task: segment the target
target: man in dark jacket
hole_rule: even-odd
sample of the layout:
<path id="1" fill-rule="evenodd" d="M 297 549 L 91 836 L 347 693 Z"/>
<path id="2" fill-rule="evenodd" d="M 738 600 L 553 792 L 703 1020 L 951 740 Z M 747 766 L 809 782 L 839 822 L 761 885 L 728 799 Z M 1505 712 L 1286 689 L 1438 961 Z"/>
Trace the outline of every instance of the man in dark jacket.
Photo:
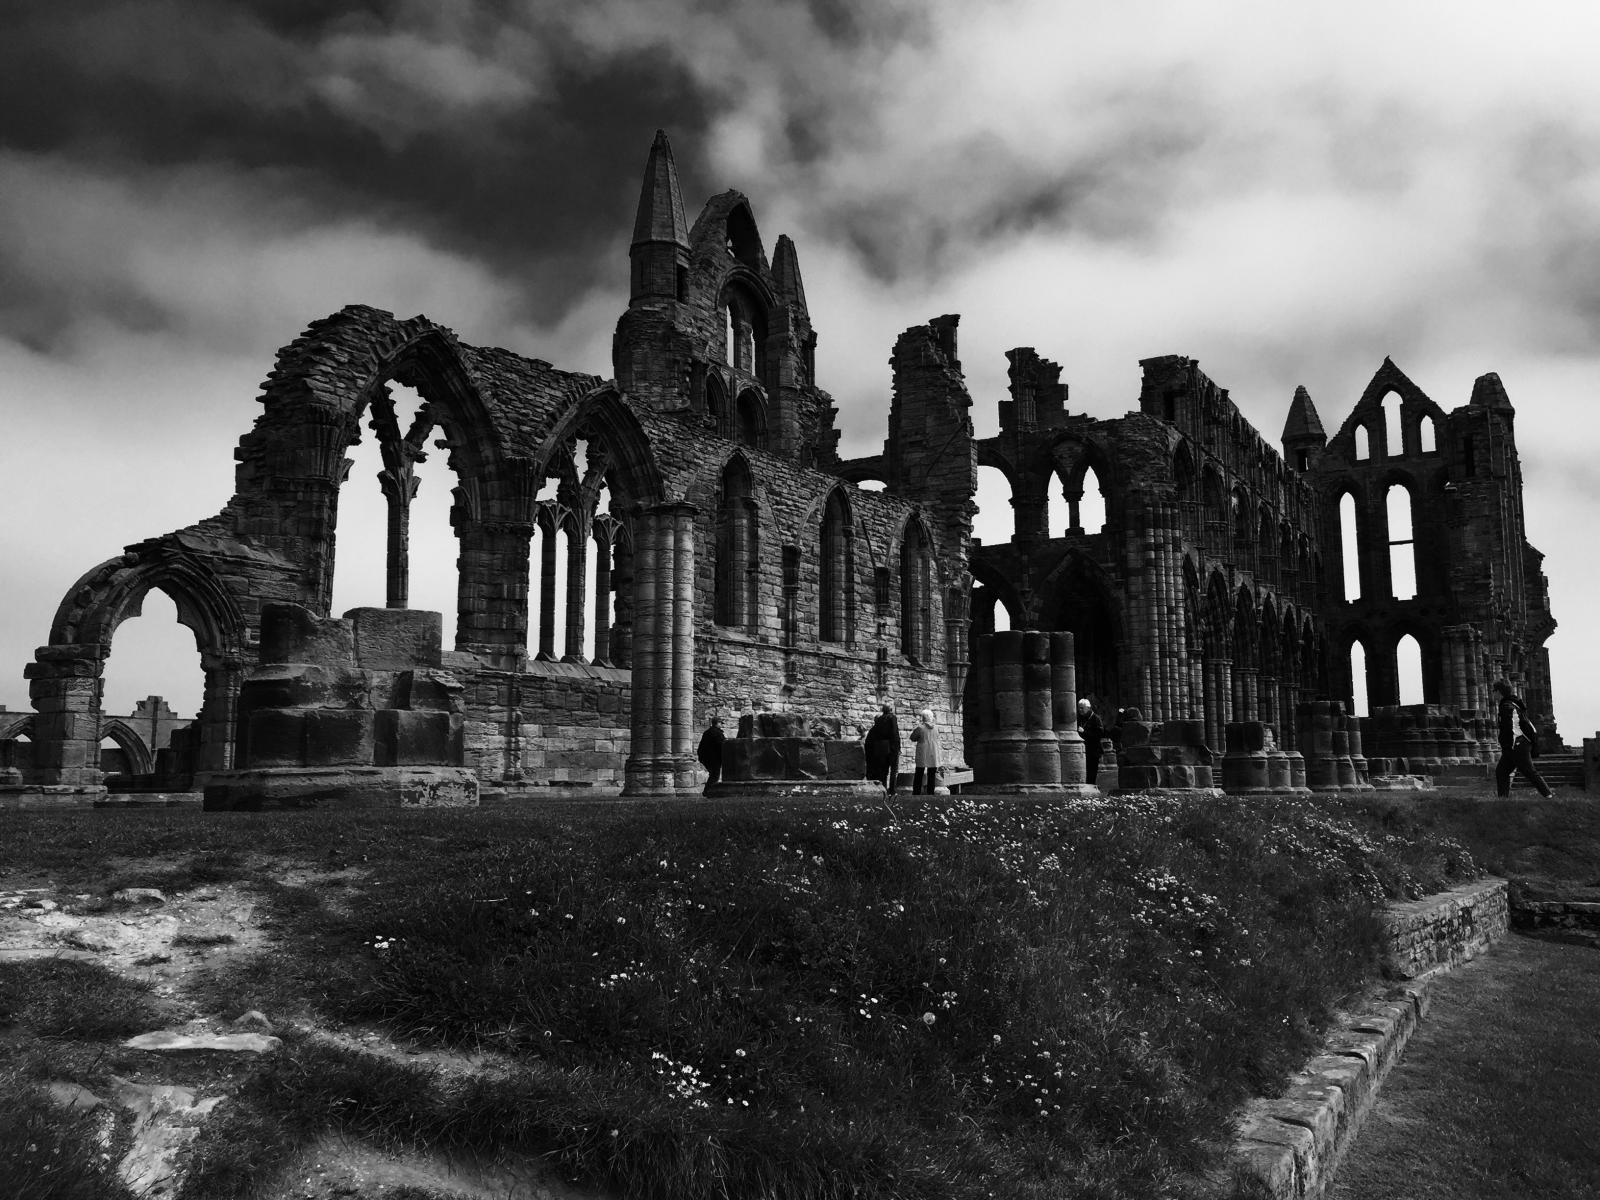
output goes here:
<path id="1" fill-rule="evenodd" d="M 868 777 L 885 786 L 888 794 L 894 795 L 901 751 L 900 733 L 892 705 L 885 703 L 864 739 L 864 747 Z"/>
<path id="2" fill-rule="evenodd" d="M 720 781 L 725 735 L 721 727 L 721 717 L 713 716 L 710 726 L 703 735 L 698 745 L 697 759 L 708 772 L 708 779 L 702 794 L 709 796 L 711 786 Z"/>
<path id="3" fill-rule="evenodd" d="M 1551 789 L 1536 769 L 1532 761 L 1533 747 L 1532 740 L 1538 732 L 1527 719 L 1523 700 L 1516 695 L 1509 681 L 1503 679 L 1494 683 L 1494 690 L 1499 694 L 1498 713 L 1498 737 L 1502 752 L 1496 767 L 1497 794 L 1502 798 L 1509 798 L 1513 770 L 1519 771 L 1546 799 L 1552 795 Z"/>
<path id="4" fill-rule="evenodd" d="M 1102 720 L 1094 710 L 1089 698 L 1080 698 L 1077 705 L 1077 718 L 1079 730 L 1085 746 L 1086 762 L 1086 783 L 1095 786 L 1102 753 L 1105 730 Z"/>

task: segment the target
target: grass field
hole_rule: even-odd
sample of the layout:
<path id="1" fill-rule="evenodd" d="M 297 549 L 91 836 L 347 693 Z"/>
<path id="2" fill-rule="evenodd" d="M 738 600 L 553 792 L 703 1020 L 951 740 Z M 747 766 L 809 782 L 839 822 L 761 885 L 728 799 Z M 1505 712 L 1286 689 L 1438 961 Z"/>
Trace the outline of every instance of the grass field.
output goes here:
<path id="1" fill-rule="evenodd" d="M 92 907 L 123 886 L 184 890 L 243 880 L 264 899 L 279 934 L 269 953 L 197 978 L 184 1001 L 197 1011 L 260 1010 L 334 1029 L 373 1022 L 416 1044 L 493 1052 L 505 1068 L 449 1088 L 425 1064 L 379 1061 L 301 1036 L 233 1085 L 232 1100 L 195 1145 L 185 1198 L 241 1196 L 298 1148 L 332 1127 L 385 1143 L 542 1155 L 570 1178 L 627 1197 L 1125 1197 L 1214 1195 L 1231 1111 L 1246 1096 L 1271 1089 L 1312 1048 L 1330 1007 L 1367 984 L 1376 968 L 1382 903 L 1453 885 L 1475 873 L 1472 857 L 1421 810 L 1301 802 L 1149 800 L 986 805 L 957 798 L 898 808 L 576 805 L 540 810 L 265 815 L 177 812 L 9 815 L 0 873 L 14 884 L 46 880 Z M 149 1025 L 136 989 L 112 1005 L 89 999 L 113 981 L 52 975 L 35 963 L 0 964 L 0 1068 L 14 1085 L 14 1128 L 34 1128 L 37 1085 L 47 1077 L 97 1085 L 118 1060 L 108 1045 L 128 1024 L 96 1027 L 89 1014 L 113 1010 Z M 65 1159 L 93 1167 L 97 1155 L 64 1123 Z M 18 1146 L 0 1138 L 0 1172 L 34 1169 Z"/>

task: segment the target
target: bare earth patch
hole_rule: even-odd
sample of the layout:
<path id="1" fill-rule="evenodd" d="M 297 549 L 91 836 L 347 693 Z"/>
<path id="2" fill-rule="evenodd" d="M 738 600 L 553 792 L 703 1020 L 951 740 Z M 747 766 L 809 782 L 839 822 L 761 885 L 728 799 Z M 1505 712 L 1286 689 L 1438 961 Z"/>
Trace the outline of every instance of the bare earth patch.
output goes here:
<path id="1" fill-rule="evenodd" d="M 156 889 L 131 889 L 108 900 L 86 891 L 57 888 L 37 875 L 0 882 L 0 963 L 57 957 L 95 963 L 143 984 L 178 1018 L 156 1030 L 174 1037 L 144 1040 L 148 1066 L 97 1095 L 73 1083 L 55 1083 L 50 1090 L 62 1107 L 99 1110 L 107 1121 L 106 1145 L 114 1122 L 120 1122 L 128 1145 L 118 1172 L 133 1194 L 147 1200 L 182 1197 L 183 1150 L 213 1112 L 224 1108 L 257 1053 L 272 1051 L 274 1022 L 291 1016 L 207 1009 L 231 966 L 249 964 L 270 950 L 275 939 L 258 888 L 242 883 L 212 884 L 168 896 Z M 382 1149 L 355 1137 L 329 1133 L 295 1154 L 274 1179 L 256 1182 L 262 1200 L 321 1200 L 347 1196 L 450 1200 L 583 1200 L 596 1194 L 565 1187 L 542 1162 L 488 1162 Z M 481 1059 L 404 1046 L 375 1030 L 312 1030 L 295 1014 L 294 1027 L 385 1058 L 437 1065 L 446 1071 L 469 1072 L 483 1067 Z M 264 873 L 279 884 L 337 890 L 361 878 L 360 871 L 322 871 L 296 866 Z M 237 1052 L 184 1053 L 182 1042 L 196 1041 L 255 1047 Z M 149 1051 L 149 1042 L 179 1042 L 177 1051 Z M 123 1044 L 142 1049 L 138 1037 Z"/>

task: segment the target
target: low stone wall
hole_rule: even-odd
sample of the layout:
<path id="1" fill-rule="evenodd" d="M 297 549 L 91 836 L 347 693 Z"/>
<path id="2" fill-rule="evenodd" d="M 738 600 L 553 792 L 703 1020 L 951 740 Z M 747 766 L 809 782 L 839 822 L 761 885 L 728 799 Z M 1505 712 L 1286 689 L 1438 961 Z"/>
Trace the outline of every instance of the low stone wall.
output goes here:
<path id="1" fill-rule="evenodd" d="M 1507 932 L 1509 916 L 1506 880 L 1490 879 L 1413 902 L 1391 906 L 1387 921 L 1390 943 L 1387 967 L 1394 976 L 1408 980 L 1422 978 L 1468 961 Z"/>
<path id="2" fill-rule="evenodd" d="M 1327 1039 L 1323 1051 L 1290 1078 L 1282 1096 L 1250 1102 L 1239 1116 L 1233 1159 L 1239 1171 L 1262 1182 L 1277 1200 L 1316 1200 L 1323 1195 L 1345 1150 L 1352 1143 L 1390 1068 L 1399 1060 L 1409 1037 L 1429 1010 L 1428 978 L 1473 958 L 1507 932 L 1507 882 L 1491 879 L 1391 908 L 1388 918 L 1390 941 L 1387 970 L 1407 980 L 1396 1000 L 1377 999 L 1342 1017 Z"/>

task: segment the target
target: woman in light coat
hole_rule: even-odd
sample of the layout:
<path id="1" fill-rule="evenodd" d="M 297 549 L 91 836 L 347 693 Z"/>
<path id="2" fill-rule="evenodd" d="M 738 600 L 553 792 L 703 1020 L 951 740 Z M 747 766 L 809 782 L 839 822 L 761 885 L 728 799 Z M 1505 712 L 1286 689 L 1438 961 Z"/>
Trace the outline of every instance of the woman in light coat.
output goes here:
<path id="1" fill-rule="evenodd" d="M 931 709 L 921 711 L 919 722 L 910 735 L 915 745 L 915 766 L 913 794 L 933 794 L 938 781 L 941 758 L 939 734 L 934 722 L 934 715 Z"/>

